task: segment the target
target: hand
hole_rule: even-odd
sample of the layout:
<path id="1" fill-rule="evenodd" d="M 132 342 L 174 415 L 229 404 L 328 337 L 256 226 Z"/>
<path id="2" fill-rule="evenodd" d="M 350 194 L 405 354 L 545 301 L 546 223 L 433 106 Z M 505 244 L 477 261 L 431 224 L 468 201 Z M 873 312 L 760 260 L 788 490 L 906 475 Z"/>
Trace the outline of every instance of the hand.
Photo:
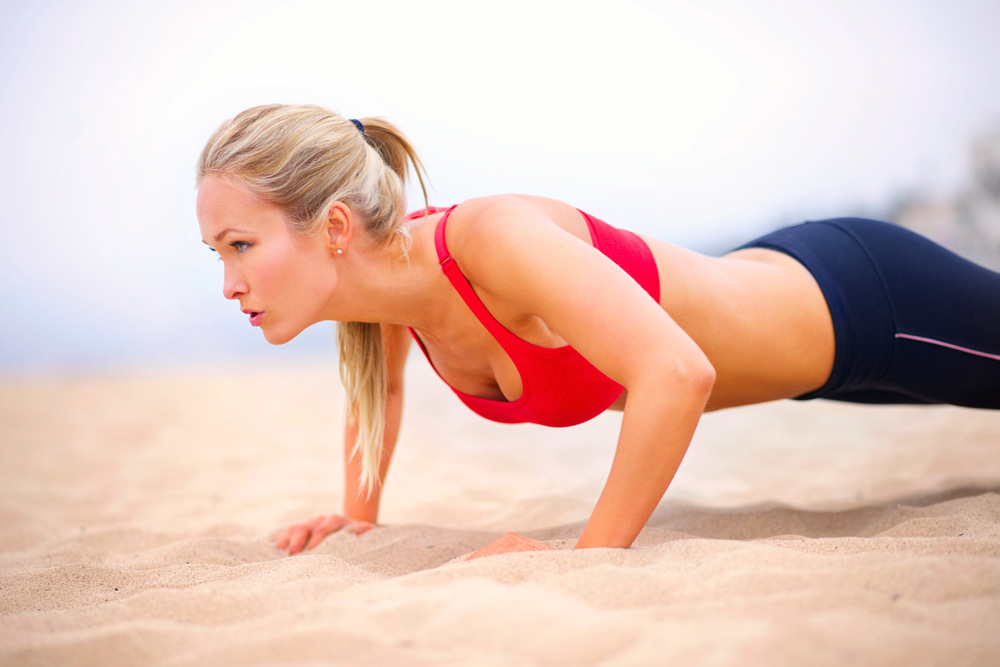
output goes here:
<path id="1" fill-rule="evenodd" d="M 512 532 L 506 534 L 493 543 L 469 555 L 465 560 L 470 560 L 478 558 L 506 553 L 525 551 L 535 551 L 552 550 L 553 548 L 546 543 L 530 539 Z"/>
<path id="2" fill-rule="evenodd" d="M 343 515 L 333 514 L 326 516 L 318 516 L 306 522 L 290 526 L 277 534 L 274 539 L 277 547 L 283 551 L 287 550 L 292 555 L 299 553 L 308 545 L 308 549 L 313 549 L 329 535 L 346 527 L 350 529 L 355 535 L 359 535 L 377 526 L 373 523 L 352 519 Z"/>

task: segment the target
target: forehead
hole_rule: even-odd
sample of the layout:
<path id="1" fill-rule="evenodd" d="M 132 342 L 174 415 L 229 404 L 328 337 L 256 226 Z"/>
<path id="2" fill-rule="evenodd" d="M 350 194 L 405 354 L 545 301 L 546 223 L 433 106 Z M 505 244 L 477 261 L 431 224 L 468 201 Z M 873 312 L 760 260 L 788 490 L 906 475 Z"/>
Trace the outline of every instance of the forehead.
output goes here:
<path id="1" fill-rule="evenodd" d="M 228 226 L 252 227 L 272 225 L 276 223 L 284 223 L 284 215 L 280 209 L 247 190 L 233 179 L 211 173 L 203 179 L 198 189 L 196 207 L 197 217 L 205 239 Z"/>

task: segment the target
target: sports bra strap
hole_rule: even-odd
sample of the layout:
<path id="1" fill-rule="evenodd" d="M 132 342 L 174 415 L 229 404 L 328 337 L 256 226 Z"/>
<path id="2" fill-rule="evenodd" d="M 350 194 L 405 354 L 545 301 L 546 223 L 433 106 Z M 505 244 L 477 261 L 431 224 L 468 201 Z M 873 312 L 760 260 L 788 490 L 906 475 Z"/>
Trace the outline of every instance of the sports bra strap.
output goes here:
<path id="1" fill-rule="evenodd" d="M 403 220 L 410 221 L 422 217 L 432 215 L 449 210 L 450 209 L 443 207 L 429 206 L 424 209 L 417 209 L 406 214 Z"/>
<path id="2" fill-rule="evenodd" d="M 447 209 L 442 217 L 439 221 L 435 231 L 435 245 L 440 264 L 445 267 L 446 263 L 450 262 L 451 258 L 446 245 L 445 233 L 445 229 L 448 217 L 457 205 Z"/>
<path id="3" fill-rule="evenodd" d="M 512 354 L 508 348 L 524 342 L 508 330 L 494 318 L 482 302 L 456 263 L 451 257 L 446 245 L 445 232 L 447 219 L 457 205 L 449 208 L 438 222 L 435 232 L 435 244 L 440 263 L 443 271 L 472 312 L 508 353 Z"/>

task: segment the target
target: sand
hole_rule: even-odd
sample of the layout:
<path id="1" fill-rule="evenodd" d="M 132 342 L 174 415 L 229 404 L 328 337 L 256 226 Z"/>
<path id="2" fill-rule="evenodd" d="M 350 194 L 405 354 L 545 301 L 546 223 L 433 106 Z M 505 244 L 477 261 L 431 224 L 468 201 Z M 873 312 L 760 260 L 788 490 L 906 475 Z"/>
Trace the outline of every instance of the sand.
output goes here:
<path id="1" fill-rule="evenodd" d="M 571 430 L 494 425 L 468 412 L 418 359 L 410 365 L 403 433 L 387 484 L 380 528 L 360 536 L 338 533 L 307 554 L 285 557 L 269 541 L 279 527 L 340 508 L 341 392 L 332 360 L 318 359 L 295 364 L 0 381 L 0 665 L 636 665 L 663 664 L 732 665 L 1000 665 L 1000 413 L 941 407 L 879 407 L 786 402 L 707 414 L 681 470 L 647 527 L 630 550 L 571 550 L 607 475 L 620 417 L 611 414 Z M 510 530 L 546 542 L 555 549 L 462 560 Z"/>

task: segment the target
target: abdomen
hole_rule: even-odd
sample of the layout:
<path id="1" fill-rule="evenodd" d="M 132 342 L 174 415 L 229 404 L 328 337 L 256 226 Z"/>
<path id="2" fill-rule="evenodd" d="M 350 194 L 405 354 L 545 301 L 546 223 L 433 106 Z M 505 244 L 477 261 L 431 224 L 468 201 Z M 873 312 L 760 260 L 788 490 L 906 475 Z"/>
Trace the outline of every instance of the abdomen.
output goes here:
<path id="1" fill-rule="evenodd" d="M 720 258 L 711 258 L 644 236 L 655 258 L 660 275 L 660 305 L 704 351 L 715 368 L 717 377 L 707 408 L 711 410 L 798 396 L 821 387 L 829 376 L 833 364 L 834 350 L 833 326 L 824 297 L 812 275 L 794 259 L 780 252 L 758 248 L 740 250 Z"/>

